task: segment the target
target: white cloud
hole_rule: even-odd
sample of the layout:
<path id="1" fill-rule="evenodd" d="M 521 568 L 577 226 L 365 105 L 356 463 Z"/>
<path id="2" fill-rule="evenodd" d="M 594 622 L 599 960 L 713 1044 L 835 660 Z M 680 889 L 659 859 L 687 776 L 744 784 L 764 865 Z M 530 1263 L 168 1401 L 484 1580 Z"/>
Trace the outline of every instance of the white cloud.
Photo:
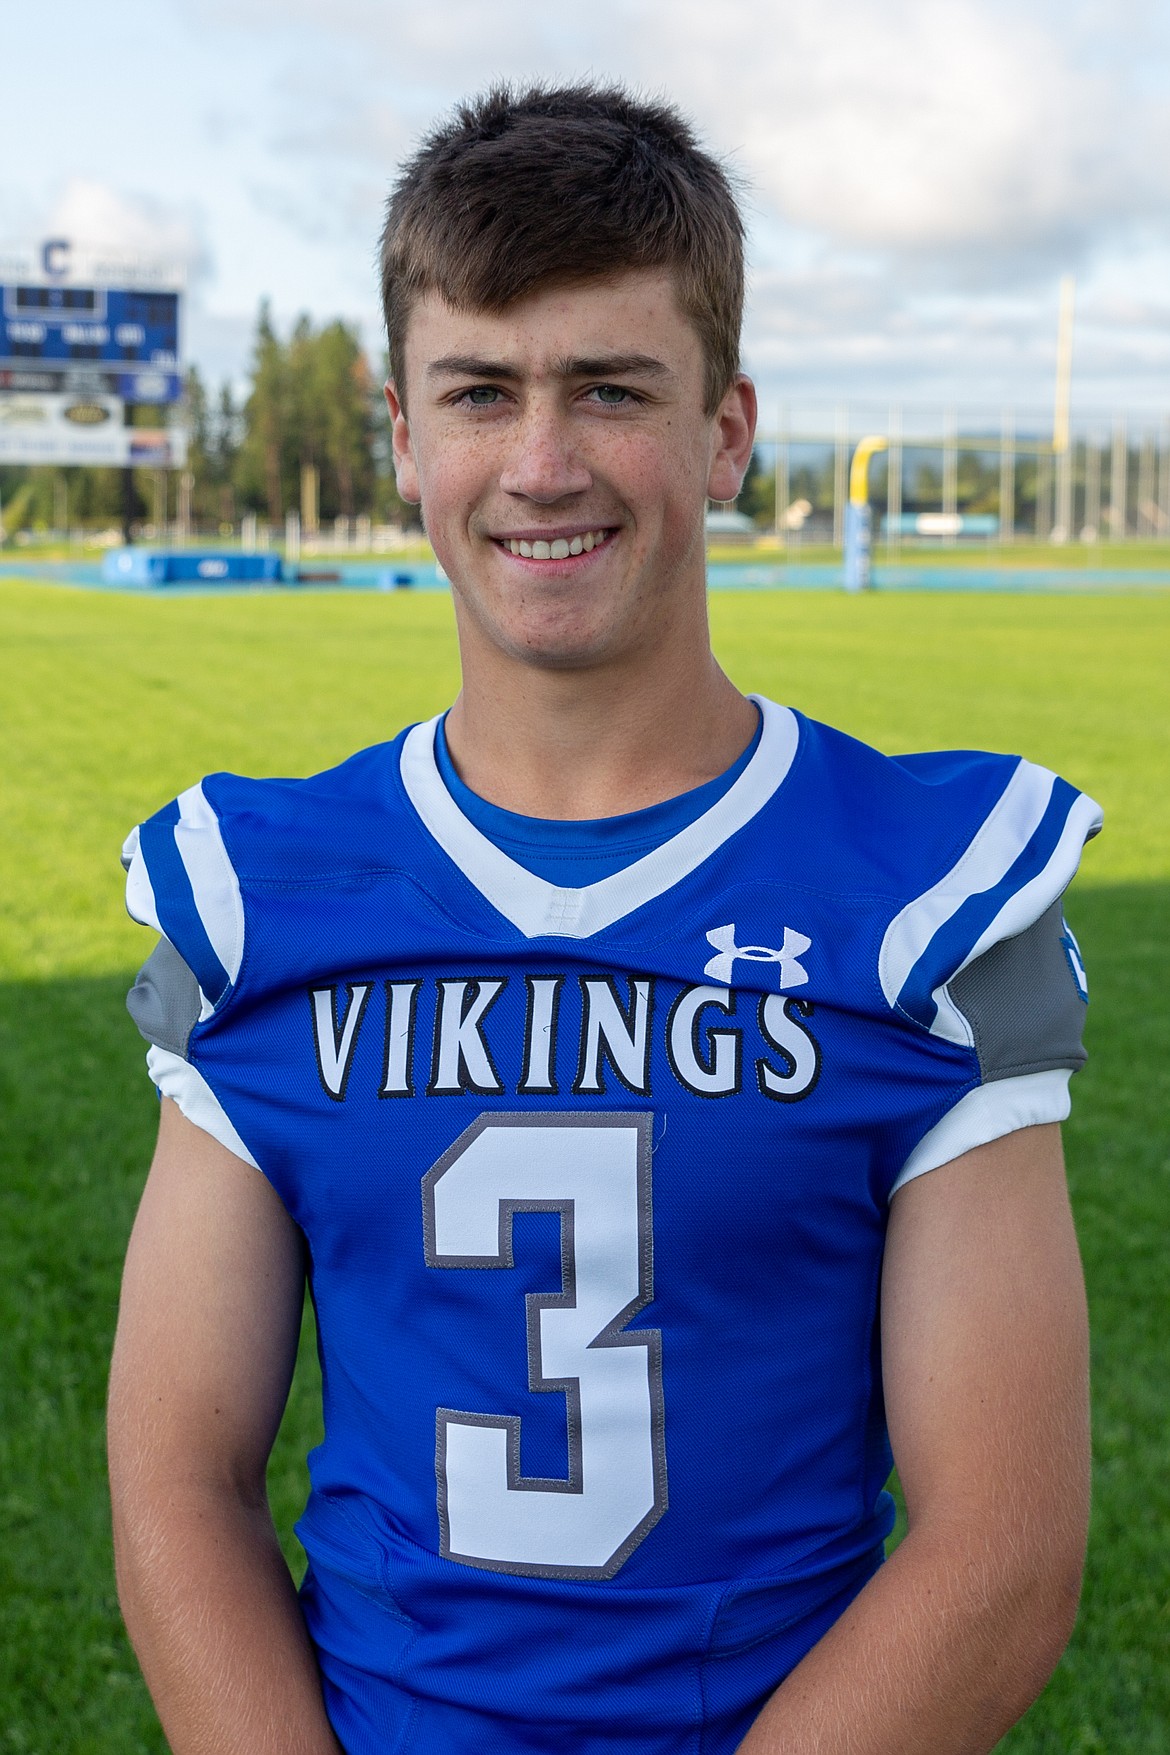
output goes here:
<path id="1" fill-rule="evenodd" d="M 195 214 L 153 196 L 127 194 L 97 180 L 72 176 L 64 185 L 45 216 L 40 235 L 66 238 L 79 247 L 93 247 L 112 255 L 139 256 L 171 262 L 183 268 L 190 282 L 205 278 L 211 266 L 202 228 Z"/>
<path id="2" fill-rule="evenodd" d="M 570 12 L 534 0 L 123 0 L 160 34 L 150 50 L 173 70 L 173 106 L 164 132 L 142 151 L 131 96 L 156 63 L 114 52 L 83 0 L 61 0 L 93 63 L 108 53 L 97 80 L 78 57 L 62 65 L 62 106 L 76 133 L 47 120 L 16 91 L 0 118 L 22 178 L 0 185 L 0 227 L 12 236 L 86 231 L 120 247 L 172 251 L 194 266 L 205 306 L 228 324 L 211 351 L 226 360 L 231 328 L 268 292 L 283 320 L 306 306 L 322 319 L 341 311 L 375 329 L 374 248 L 386 187 L 414 140 L 459 98 L 496 78 L 615 79 L 676 100 L 745 178 L 755 267 L 746 355 L 773 398 L 791 383 L 861 394 L 1049 400 L 1059 273 L 1076 268 L 1080 289 L 1074 393 L 1170 401 L 1165 309 L 1170 267 L 1170 9 L 1165 0 L 787 0 L 598 0 Z"/>
<path id="3" fill-rule="evenodd" d="M 1167 33 L 1160 9 L 1137 0 L 1120 0 L 1108 10 L 1081 0 L 1058 6 L 1042 0 L 839 0 L 664 0 L 598 0 L 570 26 L 539 0 L 446 0 L 423 7 L 368 0 L 283 0 L 278 13 L 294 45 L 318 33 L 322 52 L 299 84 L 292 142 L 311 152 L 337 153 L 389 178 L 392 155 L 455 98 L 496 76 L 569 78 L 592 72 L 672 95 L 697 116 L 717 146 L 735 155 L 763 203 L 784 219 L 839 244 L 917 255 L 953 254 L 965 275 L 975 252 L 992 252 L 1001 271 L 1076 252 L 1141 217 L 1164 229 L 1170 204 L 1170 130 L 1166 118 Z M 278 11 L 268 0 L 202 0 L 204 9 L 237 26 L 271 27 Z"/>
<path id="4" fill-rule="evenodd" d="M 722 139 L 736 140 L 760 195 L 785 218 L 842 244 L 913 253 L 991 248 L 1001 260 L 1012 250 L 1062 249 L 1140 209 L 1152 210 L 1170 191 L 1170 166 L 1156 149 L 1166 130 L 1155 100 L 1134 101 L 1130 67 L 1112 68 L 1094 54 L 1097 34 L 1071 8 L 1054 21 L 1036 3 L 1005 10 L 994 0 L 826 0 L 812 8 L 796 0 L 725 0 L 718 13 L 720 34 L 754 49 L 737 66 L 733 91 L 710 77 L 709 9 L 697 0 L 676 0 L 666 71 L 672 85 Z"/>

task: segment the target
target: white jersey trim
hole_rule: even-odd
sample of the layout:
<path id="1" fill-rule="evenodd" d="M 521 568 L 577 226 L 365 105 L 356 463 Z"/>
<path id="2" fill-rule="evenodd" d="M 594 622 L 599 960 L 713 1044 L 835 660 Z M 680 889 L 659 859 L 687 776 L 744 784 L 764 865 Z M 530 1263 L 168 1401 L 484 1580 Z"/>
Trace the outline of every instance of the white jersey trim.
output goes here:
<path id="1" fill-rule="evenodd" d="M 146 1058 L 148 1073 L 161 1095 L 171 1098 L 186 1118 L 252 1167 L 260 1168 L 239 1135 L 208 1084 L 194 1066 L 171 1051 L 151 1045 Z"/>
<path id="2" fill-rule="evenodd" d="M 194 907 L 212 948 L 231 984 L 235 984 L 242 961 L 245 931 L 244 911 L 239 883 L 222 838 L 219 820 L 198 783 L 178 797 L 179 820 L 171 831 L 189 883 Z M 123 844 L 122 859 L 127 869 L 126 904 L 130 917 L 174 942 L 161 920 L 147 862 L 141 849 L 141 824 L 133 829 Z M 201 986 L 201 1021 L 212 1015 L 217 1007 Z"/>
<path id="3" fill-rule="evenodd" d="M 126 889 L 126 908 L 131 918 L 140 924 L 151 927 L 161 934 L 163 930 L 158 915 L 157 905 L 149 873 L 139 845 L 139 830 L 136 826 L 123 845 L 123 860 L 127 868 Z"/>
<path id="4" fill-rule="evenodd" d="M 993 945 L 1021 933 L 1034 923 L 1065 890 L 1075 874 L 1085 842 L 1101 830 L 1103 819 L 1101 808 L 1092 798 L 1082 794 L 1074 801 L 1056 846 L 1045 868 L 1011 895 L 948 978 L 952 979 Z M 969 1025 L 951 999 L 945 983 L 932 992 L 940 1011 L 935 1032 L 947 1034 L 940 1026 L 944 1016 L 961 1020 L 969 1045 L 970 1039 Z"/>
<path id="5" fill-rule="evenodd" d="M 933 887 L 907 904 L 885 930 L 879 956 L 879 978 L 887 1003 L 894 1008 L 908 978 L 936 934 L 970 897 L 994 888 L 1001 881 L 1032 838 L 1046 813 L 1056 777 L 1051 771 L 1021 760 L 999 799 L 955 865 Z M 1102 827 L 1102 811 L 1095 801 L 1081 793 L 1073 802 L 1056 846 L 1042 871 L 1011 895 L 955 968 L 948 971 L 947 982 L 993 944 L 1024 931 L 1066 889 L 1073 876 L 1085 841 Z M 969 1024 L 951 1000 L 945 981 L 932 991 L 937 1010 L 932 1033 L 965 1047 L 974 1046 Z"/>
<path id="6" fill-rule="evenodd" d="M 244 939 L 244 912 L 238 879 L 224 844 L 219 821 L 199 783 L 180 794 L 177 801 L 180 815 L 173 832 L 179 854 L 189 879 L 195 904 L 209 940 L 233 986 L 237 979 L 242 960 Z"/>
<path id="7" fill-rule="evenodd" d="M 1066 1119 L 1071 1109 L 1068 1069 L 1054 1069 L 995 1081 L 967 1093 L 919 1143 L 905 1163 L 890 1192 L 891 1196 L 908 1182 L 955 1159 L 966 1152 L 1025 1127 Z"/>
<path id="8" fill-rule="evenodd" d="M 411 728 L 402 747 L 400 769 L 409 800 L 433 838 L 487 901 L 526 937 L 589 938 L 671 889 L 704 862 L 759 812 L 784 781 L 795 755 L 799 737 L 798 723 L 792 711 L 753 695 L 763 721 L 759 744 L 743 772 L 707 812 L 664 844 L 622 870 L 581 889 L 560 887 L 534 874 L 508 856 L 464 816 L 447 789 L 435 761 L 434 742 L 438 718 Z"/>

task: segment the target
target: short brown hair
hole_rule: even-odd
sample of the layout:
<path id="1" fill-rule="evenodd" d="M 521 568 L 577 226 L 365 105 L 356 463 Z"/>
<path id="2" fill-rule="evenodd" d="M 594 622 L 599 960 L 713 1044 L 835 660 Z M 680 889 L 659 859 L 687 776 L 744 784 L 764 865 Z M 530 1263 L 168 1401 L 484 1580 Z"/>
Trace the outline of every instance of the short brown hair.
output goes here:
<path id="1" fill-rule="evenodd" d="M 679 307 L 698 332 L 705 357 L 705 411 L 713 413 L 738 372 L 743 296 L 743 225 L 727 171 L 699 146 L 691 126 L 668 104 L 643 102 L 621 88 L 582 83 L 563 87 L 498 85 L 458 106 L 451 118 L 433 131 L 405 166 L 391 191 L 381 243 L 381 282 L 391 373 L 403 392 L 405 327 L 416 298 L 435 290 L 454 308 L 498 311 L 538 288 L 604 278 L 632 269 L 666 268 L 674 274 Z"/>

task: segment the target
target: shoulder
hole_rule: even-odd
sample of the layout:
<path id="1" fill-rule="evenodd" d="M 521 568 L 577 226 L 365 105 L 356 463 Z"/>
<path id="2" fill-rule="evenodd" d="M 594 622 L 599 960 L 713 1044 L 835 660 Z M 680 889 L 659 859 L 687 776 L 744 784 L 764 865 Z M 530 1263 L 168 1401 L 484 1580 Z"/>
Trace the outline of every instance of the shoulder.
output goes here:
<path id="1" fill-rule="evenodd" d="M 396 840 L 393 825 L 403 806 L 398 757 L 404 734 L 395 741 L 363 750 L 332 769 L 301 779 L 260 779 L 223 772 L 204 777 L 132 830 L 123 847 L 122 860 L 127 872 L 126 902 L 131 918 L 158 931 L 178 952 L 193 973 L 201 991 L 204 1016 L 221 1005 L 239 977 L 245 949 L 247 893 L 255 886 L 330 879 L 340 871 L 388 858 Z"/>
<path id="2" fill-rule="evenodd" d="M 803 818 L 817 827 L 807 838 L 818 885 L 833 894 L 841 920 L 858 930 L 878 1012 L 916 1034 L 954 1083 L 937 1118 L 907 1154 L 893 1189 L 985 1143 L 1068 1114 L 1068 1078 L 1086 1059 L 1081 1041 L 1087 989 L 1078 947 L 1063 917 L 1062 897 L 1077 868 L 1084 845 L 1102 826 L 1101 808 L 1067 780 L 1019 756 L 973 751 L 942 751 L 890 757 L 813 722 L 801 721 L 801 762 L 794 763 Z"/>
<path id="3" fill-rule="evenodd" d="M 789 782 L 793 806 L 817 825 L 812 841 L 845 867 L 855 887 L 910 903 L 929 892 L 970 893 L 1011 873 L 1021 855 L 1044 862 L 1063 840 L 1067 851 L 1080 848 L 1101 826 L 1100 808 L 1066 780 L 1019 755 L 973 750 L 947 750 L 888 755 L 828 726 L 795 714 L 800 736 Z"/>
<path id="4" fill-rule="evenodd" d="M 365 748 L 333 767 L 303 778 L 253 778 L 223 772 L 207 776 L 192 793 L 201 793 L 219 825 L 220 832 L 243 876 L 254 868 L 279 869 L 284 859 L 303 862 L 311 869 L 321 850 L 336 856 L 342 828 L 355 849 L 364 850 L 370 835 L 361 828 L 400 809 L 403 797 L 399 771 L 402 748 L 410 733 L 404 730 L 395 740 Z M 181 807 L 186 793 L 176 803 Z"/>
<path id="5" fill-rule="evenodd" d="M 1084 845 L 1102 826 L 1102 811 L 1095 801 L 1050 770 L 1016 755 L 960 750 L 888 756 L 827 726 L 799 717 L 799 745 L 788 781 L 779 796 L 802 826 L 799 862 L 804 880 L 865 910 L 877 935 L 877 977 L 885 1003 L 906 1020 L 955 1043 L 970 1047 L 973 1034 L 946 992 L 947 984 L 993 947 L 1022 934 L 1049 915 L 1075 874 Z"/>

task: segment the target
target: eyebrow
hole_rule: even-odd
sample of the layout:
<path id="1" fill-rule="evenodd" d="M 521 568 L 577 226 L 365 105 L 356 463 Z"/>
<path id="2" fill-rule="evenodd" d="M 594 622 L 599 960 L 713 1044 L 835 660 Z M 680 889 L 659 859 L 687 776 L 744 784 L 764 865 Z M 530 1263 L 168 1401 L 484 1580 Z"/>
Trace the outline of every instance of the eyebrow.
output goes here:
<path id="1" fill-rule="evenodd" d="M 588 357 L 562 357 L 554 362 L 553 373 L 559 378 L 639 376 L 659 378 L 671 376 L 670 369 L 660 360 L 646 354 L 615 354 Z M 523 375 L 515 365 L 470 355 L 449 355 L 430 362 L 426 368 L 428 376 L 463 376 L 516 381 Z"/>

